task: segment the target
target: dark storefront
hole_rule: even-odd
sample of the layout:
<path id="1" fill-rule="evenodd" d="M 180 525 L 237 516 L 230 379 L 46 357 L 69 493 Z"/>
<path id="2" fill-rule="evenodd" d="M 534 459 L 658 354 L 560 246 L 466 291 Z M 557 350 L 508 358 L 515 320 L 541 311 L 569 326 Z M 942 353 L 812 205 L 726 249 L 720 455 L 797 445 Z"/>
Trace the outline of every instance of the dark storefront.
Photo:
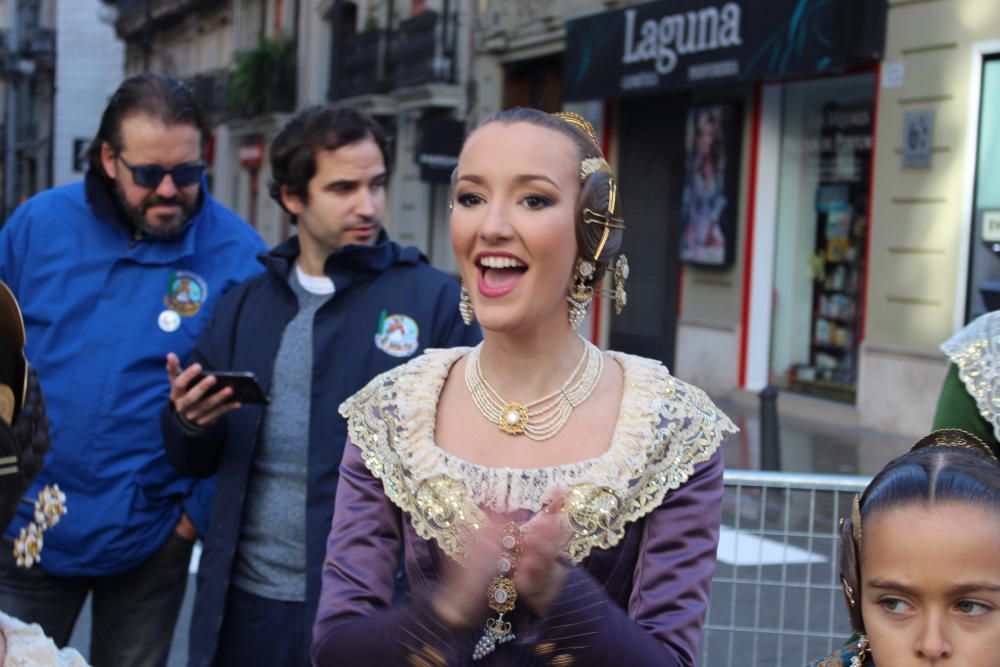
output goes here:
<path id="1" fill-rule="evenodd" d="M 635 258 L 629 288 L 629 308 L 611 323 L 610 347 L 657 358 L 672 366 L 676 351 L 680 277 L 685 263 L 706 282 L 732 271 L 748 239 L 740 238 L 739 201 L 745 197 L 750 175 L 740 165 L 755 165 L 744 157 L 754 151 L 752 131 L 762 83 L 812 79 L 832 79 L 880 60 L 885 31 L 885 3 L 880 0 L 734 0 L 726 3 L 697 0 L 660 0 L 568 21 L 563 94 L 567 101 L 609 100 L 627 225 L 624 252 Z M 816 321 L 798 322 L 806 356 L 794 362 L 808 366 Z M 815 276 L 804 276 L 812 309 L 819 310 Z M 821 220 L 810 213 L 810 229 L 834 229 L 824 221 L 834 215 L 829 210 Z M 847 194 L 860 202 L 867 195 L 854 189 Z M 819 237 L 807 250 L 812 253 L 827 240 Z"/>

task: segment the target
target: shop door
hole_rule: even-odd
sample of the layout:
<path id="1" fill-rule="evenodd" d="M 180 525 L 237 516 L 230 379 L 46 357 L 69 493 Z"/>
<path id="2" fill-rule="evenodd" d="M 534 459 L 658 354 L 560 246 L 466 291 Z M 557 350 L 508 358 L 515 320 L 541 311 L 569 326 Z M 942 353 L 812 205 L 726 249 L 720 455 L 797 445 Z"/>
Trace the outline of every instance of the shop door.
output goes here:
<path id="1" fill-rule="evenodd" d="M 621 103 L 619 166 L 620 191 L 626 227 L 623 249 L 630 261 L 630 277 L 627 283 L 628 304 L 620 316 L 611 315 L 610 348 L 659 360 L 671 368 L 674 358 L 678 308 L 680 217 L 684 178 L 684 150 L 687 104 L 673 96 L 669 98 L 646 98 Z"/>
<path id="2" fill-rule="evenodd" d="M 966 310 L 966 321 L 970 321 L 988 311 L 1000 309 L 1000 186 L 997 175 L 1000 170 L 1000 58 L 992 58 L 983 64 L 982 85 L 975 187 L 972 233 L 971 239 Z"/>
<path id="3" fill-rule="evenodd" d="M 782 141 L 775 248 L 775 275 L 772 301 L 771 382 L 783 389 L 847 403 L 855 402 L 864 297 L 865 260 L 868 234 L 868 207 L 874 112 L 873 108 L 874 74 L 865 73 L 789 84 L 783 90 Z"/>

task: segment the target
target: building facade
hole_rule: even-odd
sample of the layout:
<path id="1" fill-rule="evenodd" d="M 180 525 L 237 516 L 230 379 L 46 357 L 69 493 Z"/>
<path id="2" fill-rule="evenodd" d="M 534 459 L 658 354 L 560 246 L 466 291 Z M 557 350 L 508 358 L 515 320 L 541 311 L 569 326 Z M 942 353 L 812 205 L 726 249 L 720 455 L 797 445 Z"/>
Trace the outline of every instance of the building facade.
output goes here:
<path id="1" fill-rule="evenodd" d="M 56 0 L 33 0 L 25 1 L 7 0 L 0 4 L 0 26 L 5 63 L 3 78 L 4 126 L 3 213 L 8 216 L 16 205 L 36 192 L 50 186 L 52 182 L 52 167 L 56 50 Z"/>
<path id="2" fill-rule="evenodd" d="M 110 96 L 121 82 L 124 69 L 124 44 L 116 38 L 113 24 L 114 14 L 109 12 L 109 7 L 99 0 L 63 0 L 55 7 L 55 45 L 57 66 L 55 70 L 54 129 L 52 156 L 52 185 L 62 185 L 82 178 L 86 168 L 85 151 L 97 131 L 101 114 Z"/>
<path id="3" fill-rule="evenodd" d="M 471 35 L 473 3 L 450 0 L 373 0 L 356 2 L 342 1 L 324 3 L 331 33 L 326 72 L 328 84 L 327 97 L 335 104 L 352 105 L 373 115 L 383 124 L 392 140 L 393 165 L 386 216 L 388 229 L 397 242 L 421 247 L 436 267 L 455 272 L 448 231 L 448 193 L 450 177 L 465 132 L 472 64 Z"/>
<path id="4" fill-rule="evenodd" d="M 936 346 L 967 320 L 995 305 L 1000 244 L 1000 194 L 990 182 L 1000 94 L 1000 5 L 976 0 L 775 0 L 764 10 L 751 0 L 553 0 L 357 0 L 226 0 L 199 2 L 141 0 L 119 16 L 118 31 L 128 42 L 128 71 L 147 66 L 190 78 L 216 115 L 212 189 L 274 243 L 293 231 L 266 193 L 266 147 L 293 108 L 328 102 L 358 106 L 380 119 L 393 139 L 394 166 L 386 224 L 397 241 L 422 247 L 436 266 L 454 271 L 447 226 L 448 179 L 463 135 L 488 115 L 515 104 L 582 113 L 598 127 L 604 149 L 619 171 L 628 229 L 625 249 L 633 259 L 629 309 L 616 319 L 598 302 L 586 331 L 605 345 L 662 359 L 680 375 L 719 395 L 752 402 L 767 384 L 782 388 L 781 410 L 894 433 L 916 434 L 927 430 L 946 364 Z M 283 41 L 293 44 L 294 64 L 273 81 L 271 98 L 233 109 L 227 80 L 240 70 L 240 55 Z M 287 56 L 287 46 L 269 54 L 273 62 Z"/>

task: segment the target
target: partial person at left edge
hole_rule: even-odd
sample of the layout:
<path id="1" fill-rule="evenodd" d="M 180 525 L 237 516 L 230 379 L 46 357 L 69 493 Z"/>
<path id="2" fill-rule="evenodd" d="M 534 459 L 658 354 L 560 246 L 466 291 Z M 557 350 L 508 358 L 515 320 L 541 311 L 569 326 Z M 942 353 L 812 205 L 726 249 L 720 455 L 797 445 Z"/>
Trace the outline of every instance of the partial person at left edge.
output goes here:
<path id="1" fill-rule="evenodd" d="M 41 570 L 19 572 L 7 550 L 0 549 L 0 609 L 27 622 L 37 622 L 60 645 L 66 645 L 88 592 L 94 593 L 90 661 L 103 667 L 165 665 L 185 587 L 193 540 L 207 530 L 212 484 L 180 476 L 166 460 L 158 416 L 168 392 L 162 381 L 162 360 L 169 351 L 187 354 L 224 291 L 261 270 L 255 256 L 266 247 L 253 229 L 208 194 L 204 177 L 204 153 L 209 127 L 188 85 L 157 74 L 143 74 L 124 81 L 109 101 L 88 154 L 89 164 L 84 181 L 44 191 L 20 206 L 0 231 L 0 275 L 21 302 L 27 333 L 26 357 L 37 370 L 46 394 L 53 446 L 32 488 L 56 483 L 73 499 L 75 520 L 48 539 Z M 11 525 L 10 535 L 31 519 L 25 506 Z"/>

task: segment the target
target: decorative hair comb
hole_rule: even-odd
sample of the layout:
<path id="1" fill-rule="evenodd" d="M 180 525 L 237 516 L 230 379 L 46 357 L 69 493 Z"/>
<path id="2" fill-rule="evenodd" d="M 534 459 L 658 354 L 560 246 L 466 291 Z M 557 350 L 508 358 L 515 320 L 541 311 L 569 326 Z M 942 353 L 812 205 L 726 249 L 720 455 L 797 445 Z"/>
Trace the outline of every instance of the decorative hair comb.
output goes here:
<path id="1" fill-rule="evenodd" d="M 986 456 L 994 460 L 998 460 L 996 453 L 979 437 L 965 430 L 956 428 L 945 428 L 936 430 L 922 438 L 913 445 L 910 451 L 915 451 L 925 448 L 938 446 L 957 447 L 971 450 Z"/>
<path id="2" fill-rule="evenodd" d="M 596 131 L 593 125 L 582 116 L 576 113 L 562 111 L 564 112 L 557 112 L 552 115 L 557 117 L 581 131 L 591 139 L 596 144 L 598 144 L 598 139 Z"/>

